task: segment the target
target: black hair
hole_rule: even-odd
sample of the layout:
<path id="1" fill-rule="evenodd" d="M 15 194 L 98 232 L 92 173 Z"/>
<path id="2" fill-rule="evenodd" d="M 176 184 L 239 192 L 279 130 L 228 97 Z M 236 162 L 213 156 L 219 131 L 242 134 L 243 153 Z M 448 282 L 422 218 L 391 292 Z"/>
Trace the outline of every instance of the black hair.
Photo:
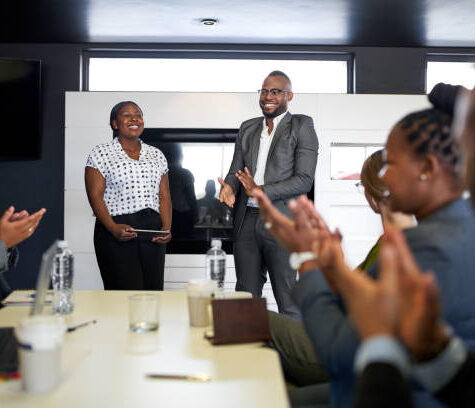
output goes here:
<path id="1" fill-rule="evenodd" d="M 292 87 L 292 83 L 290 79 L 287 74 L 286 75 L 283 71 L 277 70 L 275 70 L 270 73 L 269 73 L 267 77 L 280 76 L 286 79 L 288 82 L 290 86 L 290 90 Z"/>
<path id="2" fill-rule="evenodd" d="M 436 108 L 432 108 L 412 113 L 406 116 L 395 125 L 406 132 L 407 141 L 413 148 L 413 153 L 417 156 L 423 156 L 427 154 L 431 154 L 435 156 L 444 167 L 447 173 L 452 176 L 458 187 L 461 182 L 460 166 L 461 160 L 461 149 L 459 143 L 451 132 L 452 116 L 446 112 Z"/>
<path id="3" fill-rule="evenodd" d="M 131 104 L 137 107 L 143 117 L 143 113 L 141 109 L 135 102 L 131 101 L 123 101 L 118 103 L 112 108 L 112 109 L 110 113 L 110 126 L 113 132 L 113 138 L 118 137 L 118 130 L 113 128 L 113 121 L 117 119 L 117 117 L 118 113 L 123 106 Z"/>
<path id="4" fill-rule="evenodd" d="M 448 113 L 448 114 L 453 115 L 457 96 L 462 88 L 464 87 L 441 83 L 436 84 L 428 95 L 428 99 L 434 107 Z"/>

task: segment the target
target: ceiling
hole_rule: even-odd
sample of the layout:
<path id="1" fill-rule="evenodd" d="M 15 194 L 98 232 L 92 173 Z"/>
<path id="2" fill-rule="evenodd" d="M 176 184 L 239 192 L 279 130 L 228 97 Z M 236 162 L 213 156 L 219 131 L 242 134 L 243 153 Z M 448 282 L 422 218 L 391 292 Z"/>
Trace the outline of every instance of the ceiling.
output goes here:
<path id="1" fill-rule="evenodd" d="M 95 43 L 185 43 L 264 44 L 339 45 L 354 46 L 422 46 L 433 47 L 442 46 L 475 47 L 475 0 L 234 0 L 50 0 L 6 1 L 2 2 L 2 23 L 0 27 L 0 42 Z M 203 18 L 215 18 L 219 23 L 214 26 L 204 26 L 199 22 Z"/>

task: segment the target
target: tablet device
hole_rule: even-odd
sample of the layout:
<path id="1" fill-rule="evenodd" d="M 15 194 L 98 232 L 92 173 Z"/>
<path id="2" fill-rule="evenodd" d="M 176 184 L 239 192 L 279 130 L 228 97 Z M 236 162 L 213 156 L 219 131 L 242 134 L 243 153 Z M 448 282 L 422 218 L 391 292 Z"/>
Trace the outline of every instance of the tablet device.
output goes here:
<path id="1" fill-rule="evenodd" d="M 170 231 L 156 230 L 136 229 L 134 229 L 133 232 L 135 232 L 139 235 L 138 236 L 148 237 L 165 236 L 166 236 L 170 234 Z"/>

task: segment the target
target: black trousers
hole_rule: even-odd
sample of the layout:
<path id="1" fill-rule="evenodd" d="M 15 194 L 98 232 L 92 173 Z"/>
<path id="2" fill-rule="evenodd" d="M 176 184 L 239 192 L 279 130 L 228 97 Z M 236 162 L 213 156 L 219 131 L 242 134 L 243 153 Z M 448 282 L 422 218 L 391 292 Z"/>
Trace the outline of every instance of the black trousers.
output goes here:
<path id="1" fill-rule="evenodd" d="M 247 207 L 246 212 L 240 232 L 233 245 L 237 281 L 236 286 L 236 291 L 248 291 L 255 297 L 261 297 L 263 286 L 266 281 L 266 276 L 268 271 L 279 312 L 287 315 L 295 319 L 301 319 L 300 311 L 291 299 L 291 291 L 296 281 L 297 272 L 289 266 L 289 252 L 281 246 L 264 227 L 264 221 L 260 218 L 258 209 Z"/>
<path id="2" fill-rule="evenodd" d="M 117 241 L 98 219 L 96 221 L 94 235 L 94 244 L 96 256 L 105 290 L 163 290 L 164 276 L 164 266 L 166 245 L 152 242 L 150 237 L 138 237 L 130 241 L 124 242 Z M 162 225 L 161 217 L 155 210 L 146 209 L 132 214 L 119 215 L 112 217 L 117 224 L 126 224 L 138 229 L 150 229 L 159 230 Z"/>

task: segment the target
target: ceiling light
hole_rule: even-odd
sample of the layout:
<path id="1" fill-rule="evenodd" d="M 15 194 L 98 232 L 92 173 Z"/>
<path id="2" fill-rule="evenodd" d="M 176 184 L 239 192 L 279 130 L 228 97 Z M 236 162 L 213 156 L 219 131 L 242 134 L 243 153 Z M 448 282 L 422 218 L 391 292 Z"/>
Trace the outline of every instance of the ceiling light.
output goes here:
<path id="1" fill-rule="evenodd" d="M 214 18 L 204 18 L 200 20 L 200 23 L 204 26 L 212 26 L 217 24 L 218 22 L 218 20 Z"/>

